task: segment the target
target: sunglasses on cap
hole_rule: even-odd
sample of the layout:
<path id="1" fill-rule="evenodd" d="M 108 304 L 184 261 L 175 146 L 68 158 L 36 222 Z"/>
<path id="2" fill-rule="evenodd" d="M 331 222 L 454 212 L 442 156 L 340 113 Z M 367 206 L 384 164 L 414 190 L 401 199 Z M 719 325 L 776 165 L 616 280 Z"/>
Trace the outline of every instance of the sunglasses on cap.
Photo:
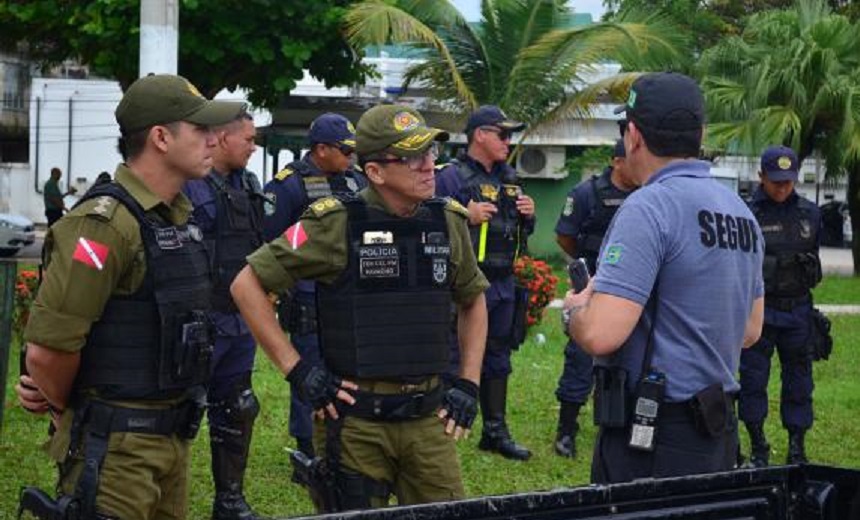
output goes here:
<path id="1" fill-rule="evenodd" d="M 418 156 L 408 157 L 376 158 L 367 159 L 365 162 L 373 162 L 383 164 L 390 164 L 399 163 L 407 165 L 412 171 L 419 171 L 423 166 L 428 158 L 433 162 L 439 157 L 439 147 L 437 143 L 433 143 L 425 152 Z"/>
<path id="2" fill-rule="evenodd" d="M 513 132 L 512 131 L 493 126 L 482 126 L 478 128 L 483 131 L 492 133 L 497 134 L 498 138 L 502 141 L 510 140 L 512 136 Z"/>

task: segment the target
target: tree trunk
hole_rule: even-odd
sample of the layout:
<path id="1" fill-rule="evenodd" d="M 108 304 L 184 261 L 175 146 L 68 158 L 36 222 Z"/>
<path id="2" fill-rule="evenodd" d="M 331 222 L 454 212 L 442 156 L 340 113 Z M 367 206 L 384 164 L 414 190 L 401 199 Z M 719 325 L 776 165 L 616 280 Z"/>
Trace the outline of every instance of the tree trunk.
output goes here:
<path id="1" fill-rule="evenodd" d="M 853 271 L 855 276 L 860 275 L 860 236 L 858 236 L 858 230 L 860 230 L 860 162 L 854 162 L 847 167 L 848 175 L 848 183 L 846 195 L 850 213 L 851 226 L 853 239 L 852 243 Z"/>

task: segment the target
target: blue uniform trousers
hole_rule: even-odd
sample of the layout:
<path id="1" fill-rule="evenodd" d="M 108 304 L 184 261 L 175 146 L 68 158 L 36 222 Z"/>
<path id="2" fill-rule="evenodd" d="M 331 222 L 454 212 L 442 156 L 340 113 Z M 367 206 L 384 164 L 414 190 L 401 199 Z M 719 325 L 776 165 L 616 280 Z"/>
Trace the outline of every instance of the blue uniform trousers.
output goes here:
<path id="1" fill-rule="evenodd" d="M 230 397 L 235 382 L 241 377 L 245 376 L 253 370 L 256 348 L 256 342 L 250 333 L 236 335 L 227 335 L 217 334 L 215 342 L 212 364 L 212 375 L 208 391 L 208 403 L 219 403 Z M 211 407 L 208 412 L 210 423 L 219 424 L 225 424 L 222 407 Z"/>
<path id="2" fill-rule="evenodd" d="M 807 344 L 810 337 L 812 302 L 795 307 L 789 313 L 765 307 L 765 322 L 761 339 L 755 344 L 742 352 L 740 362 L 740 378 L 739 415 L 742 422 L 759 423 L 764 421 L 768 412 L 767 389 L 773 352 L 777 350 L 781 364 L 781 377 L 782 387 L 780 404 L 782 424 L 786 429 L 805 430 L 811 427 L 813 420 L 812 395 L 814 387 L 811 358 L 807 355 Z"/>
<path id="3" fill-rule="evenodd" d="M 512 371 L 511 361 L 512 347 L 510 340 L 512 334 L 515 306 L 512 277 L 504 279 L 501 283 L 493 282 L 485 293 L 488 317 L 488 332 L 487 345 L 483 361 L 481 375 L 482 379 L 506 378 Z M 456 379 L 459 369 L 459 345 L 455 325 L 451 341 L 451 363 L 448 376 L 451 380 Z"/>
<path id="4" fill-rule="evenodd" d="M 312 418 L 313 408 L 298 396 L 295 386 L 291 384 L 290 410 L 289 417 L 289 434 L 296 439 L 312 439 L 312 428 L 313 422 Z M 308 334 L 304 335 L 292 334 L 290 338 L 294 346 L 304 361 L 316 365 L 322 365 L 318 334 Z"/>
<path id="5" fill-rule="evenodd" d="M 661 478 L 731 470 L 735 465 L 738 449 L 738 436 L 737 419 L 733 411 L 727 414 L 725 431 L 719 437 L 713 437 L 700 431 L 696 426 L 691 404 L 687 403 L 664 403 L 661 407 L 655 437 L 656 448 L 650 452 L 628 447 L 630 428 L 601 428 L 596 439 L 591 472 L 591 483 L 603 484 L 625 482 L 648 477 Z"/>
<path id="6" fill-rule="evenodd" d="M 565 360 L 563 370 L 559 380 L 556 395 L 558 401 L 582 404 L 586 402 L 593 386 L 593 357 L 580 348 L 573 340 L 569 340 L 564 351 Z"/>

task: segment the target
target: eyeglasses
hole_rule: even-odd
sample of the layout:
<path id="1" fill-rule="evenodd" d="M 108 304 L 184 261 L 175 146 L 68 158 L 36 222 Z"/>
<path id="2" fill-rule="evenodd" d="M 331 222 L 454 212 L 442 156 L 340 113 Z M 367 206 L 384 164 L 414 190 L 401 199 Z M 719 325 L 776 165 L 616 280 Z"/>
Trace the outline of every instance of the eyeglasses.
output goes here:
<path id="1" fill-rule="evenodd" d="M 622 119 L 624 120 L 618 120 L 617 123 L 619 128 L 619 132 L 622 139 L 623 138 L 626 132 L 629 121 L 626 119 Z"/>
<path id="2" fill-rule="evenodd" d="M 513 131 L 502 129 L 498 127 L 492 126 L 483 126 L 478 128 L 483 131 L 488 132 L 496 134 L 501 141 L 506 141 L 511 139 Z"/>
<path id="3" fill-rule="evenodd" d="M 433 143 L 424 153 L 418 156 L 408 157 L 376 158 L 367 159 L 365 162 L 374 162 L 382 164 L 389 164 L 398 163 L 407 165 L 412 171 L 419 171 L 424 165 L 428 157 L 433 163 L 439 155 L 439 149 L 438 144 Z"/>
<path id="4" fill-rule="evenodd" d="M 351 156 L 355 152 L 354 148 L 344 144 L 329 144 L 327 145 L 338 150 L 342 154 L 347 157 Z"/>

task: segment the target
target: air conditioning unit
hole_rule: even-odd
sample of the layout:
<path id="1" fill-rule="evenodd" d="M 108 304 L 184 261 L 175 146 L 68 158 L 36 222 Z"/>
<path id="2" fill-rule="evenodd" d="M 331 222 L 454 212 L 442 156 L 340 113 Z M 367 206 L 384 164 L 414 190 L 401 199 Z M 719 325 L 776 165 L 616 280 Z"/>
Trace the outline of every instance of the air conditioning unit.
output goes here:
<path id="1" fill-rule="evenodd" d="M 568 173 L 564 168 L 565 160 L 565 151 L 564 147 L 558 146 L 525 146 L 517 158 L 517 168 L 518 176 L 525 178 L 556 179 L 562 179 L 567 177 Z"/>

